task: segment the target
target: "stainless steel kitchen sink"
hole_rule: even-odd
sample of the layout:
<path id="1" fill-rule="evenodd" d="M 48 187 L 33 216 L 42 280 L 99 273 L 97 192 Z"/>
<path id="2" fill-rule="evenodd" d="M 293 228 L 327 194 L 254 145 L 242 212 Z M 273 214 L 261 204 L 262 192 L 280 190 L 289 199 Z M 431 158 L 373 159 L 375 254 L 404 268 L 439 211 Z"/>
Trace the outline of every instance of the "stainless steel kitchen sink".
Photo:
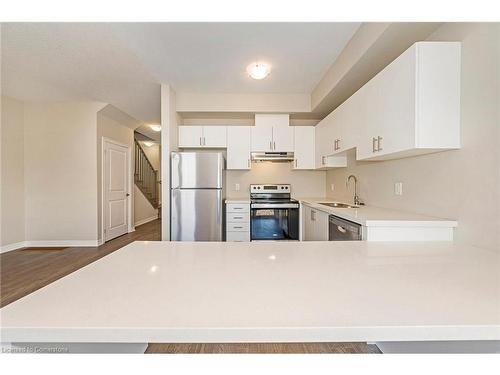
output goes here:
<path id="1" fill-rule="evenodd" d="M 332 203 L 328 202 L 330 203 L 317 203 L 319 204 L 331 207 L 338 208 L 358 208 L 359 206 L 352 205 L 343 203 L 338 203 L 336 202 Z"/>

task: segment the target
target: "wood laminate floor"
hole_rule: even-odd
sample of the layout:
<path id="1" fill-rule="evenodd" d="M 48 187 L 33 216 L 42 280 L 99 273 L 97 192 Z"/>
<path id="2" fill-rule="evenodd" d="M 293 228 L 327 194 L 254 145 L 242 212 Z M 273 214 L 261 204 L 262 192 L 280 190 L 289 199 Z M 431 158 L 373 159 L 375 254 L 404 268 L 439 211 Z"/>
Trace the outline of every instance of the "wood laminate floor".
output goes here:
<path id="1" fill-rule="evenodd" d="M 112 240 L 99 247 L 26 248 L 0 254 L 0 307 L 5 306 L 75 271 L 121 248 L 134 241 L 149 240 L 161 240 L 161 220 L 156 220 L 137 227 L 135 231 Z M 212 344 L 190 343 L 183 344 L 167 343 L 149 344 L 146 353 L 181 353 L 185 354 L 198 353 L 338 353 L 381 353 L 376 345 L 368 345 L 364 343 L 236 343 Z"/>
<path id="2" fill-rule="evenodd" d="M 161 240 L 161 220 L 156 220 L 137 227 L 135 231 L 116 238 L 98 247 L 34 248 L 24 248 L 0 254 L 0 308 L 55 281 L 105 256 L 121 248 L 134 241 L 149 240 Z"/>
<path id="3" fill-rule="evenodd" d="M 220 344 L 214 343 L 205 344 L 207 343 L 159 344 L 149 344 L 146 353 L 195 354 L 377 354 L 381 353 L 376 345 L 369 345 L 365 343 L 355 342 L 357 343 L 224 343 Z"/>

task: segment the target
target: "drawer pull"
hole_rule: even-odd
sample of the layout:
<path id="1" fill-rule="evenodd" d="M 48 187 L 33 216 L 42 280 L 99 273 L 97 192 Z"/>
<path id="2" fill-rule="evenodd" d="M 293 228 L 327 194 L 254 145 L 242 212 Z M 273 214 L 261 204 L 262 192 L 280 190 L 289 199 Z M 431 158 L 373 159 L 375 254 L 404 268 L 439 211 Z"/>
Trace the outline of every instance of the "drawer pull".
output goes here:
<path id="1" fill-rule="evenodd" d="M 243 229 L 243 227 L 239 226 L 234 226 L 235 229 Z"/>

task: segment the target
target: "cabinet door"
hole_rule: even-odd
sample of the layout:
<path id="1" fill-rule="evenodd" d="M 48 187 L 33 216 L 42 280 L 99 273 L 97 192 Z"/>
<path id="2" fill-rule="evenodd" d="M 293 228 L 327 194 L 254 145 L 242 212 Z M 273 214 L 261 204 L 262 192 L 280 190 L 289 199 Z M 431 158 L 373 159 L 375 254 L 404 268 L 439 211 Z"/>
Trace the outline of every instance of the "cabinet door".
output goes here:
<path id="1" fill-rule="evenodd" d="M 312 239 L 312 235 L 311 228 L 312 230 L 311 219 L 311 209 L 309 206 L 303 205 L 302 212 L 303 237 L 303 241 L 311 241 Z"/>
<path id="2" fill-rule="evenodd" d="M 202 126 L 180 126 L 178 129 L 178 137 L 179 147 L 194 147 L 198 148 L 203 146 L 202 145 L 203 131 Z"/>
<path id="3" fill-rule="evenodd" d="M 287 125 L 279 124 L 279 123 L 273 126 L 273 151 L 280 152 L 294 152 L 294 132 L 293 127 Z"/>
<path id="4" fill-rule="evenodd" d="M 365 125 L 362 132 L 364 136 L 360 139 L 357 158 L 358 160 L 379 158 L 380 156 L 414 148 L 415 144 L 414 130 L 415 126 L 415 58 L 413 49 L 409 49 L 371 80 L 360 91 L 360 98 L 354 98 L 353 103 L 366 109 Z"/>
<path id="5" fill-rule="evenodd" d="M 328 241 L 328 232 L 329 228 L 328 227 L 329 225 L 328 220 L 329 214 L 325 212 L 316 210 L 313 211 L 315 211 L 314 216 L 314 235 L 315 241 Z"/>
<path id="6" fill-rule="evenodd" d="M 238 169 L 242 170 L 251 168 L 250 160 L 251 142 L 250 144 L 251 134 L 251 127 L 247 126 L 227 126 L 227 169 Z"/>
<path id="7" fill-rule="evenodd" d="M 203 126 L 203 147 L 220 148 L 225 148 L 227 144 L 226 137 L 226 126 Z"/>
<path id="8" fill-rule="evenodd" d="M 314 127 L 310 126 L 293 126 L 294 132 L 294 169 L 315 169 L 315 149 L 314 145 L 315 141 L 315 131 Z"/>
<path id="9" fill-rule="evenodd" d="M 270 126 L 257 125 L 251 128 L 251 150 L 255 152 L 266 152 L 273 151 L 272 134 L 272 127 Z"/>

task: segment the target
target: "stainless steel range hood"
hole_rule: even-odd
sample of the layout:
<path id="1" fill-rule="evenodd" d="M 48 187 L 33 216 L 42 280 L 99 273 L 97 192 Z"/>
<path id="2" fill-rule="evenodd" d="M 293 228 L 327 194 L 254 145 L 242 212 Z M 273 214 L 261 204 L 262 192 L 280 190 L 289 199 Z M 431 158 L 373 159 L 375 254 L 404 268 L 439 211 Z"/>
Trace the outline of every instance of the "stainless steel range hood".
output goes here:
<path id="1" fill-rule="evenodd" d="M 292 152 L 252 152 L 251 155 L 252 161 L 259 162 L 263 161 L 280 162 L 290 162 L 294 160 L 294 153 Z"/>

